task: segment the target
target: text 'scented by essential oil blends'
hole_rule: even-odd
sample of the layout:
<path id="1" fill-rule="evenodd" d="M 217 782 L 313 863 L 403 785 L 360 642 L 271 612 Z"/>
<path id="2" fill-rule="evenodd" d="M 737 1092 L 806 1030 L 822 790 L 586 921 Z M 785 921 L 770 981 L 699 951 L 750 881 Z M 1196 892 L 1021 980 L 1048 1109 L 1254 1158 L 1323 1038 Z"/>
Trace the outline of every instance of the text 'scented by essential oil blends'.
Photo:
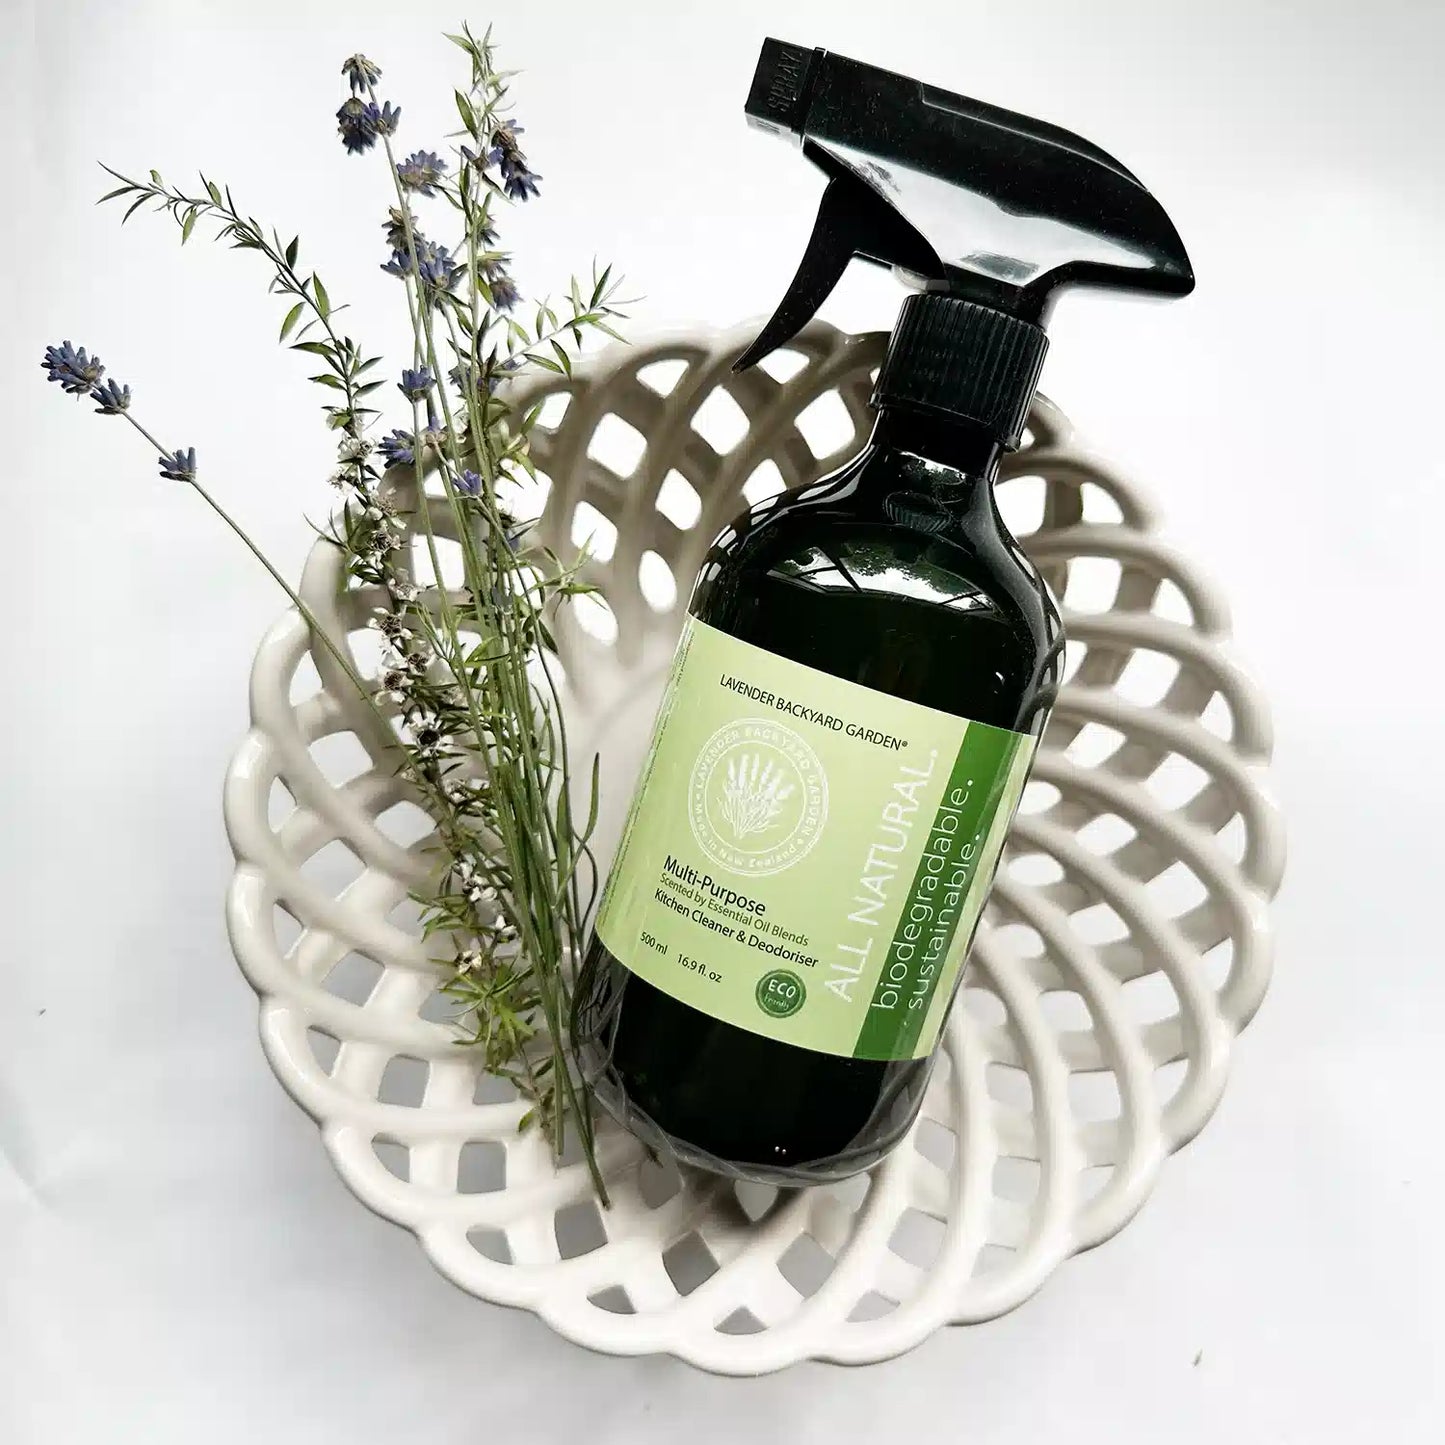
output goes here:
<path id="1" fill-rule="evenodd" d="M 690 618 L 678 652 L 649 754 L 599 917 L 601 942 L 636 975 L 710 1016 L 786 1043 L 841 1056 L 885 1060 L 926 1057 L 936 1040 L 1032 759 L 1033 738 L 933 710 L 797 664 Z"/>

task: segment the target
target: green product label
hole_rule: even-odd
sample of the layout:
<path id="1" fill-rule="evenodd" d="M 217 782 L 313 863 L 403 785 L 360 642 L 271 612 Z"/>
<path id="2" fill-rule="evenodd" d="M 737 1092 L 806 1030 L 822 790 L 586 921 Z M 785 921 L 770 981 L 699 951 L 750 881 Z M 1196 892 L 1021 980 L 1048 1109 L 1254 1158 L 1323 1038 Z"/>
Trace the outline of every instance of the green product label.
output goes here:
<path id="1" fill-rule="evenodd" d="M 690 618 L 683 636 L 596 927 L 603 942 L 627 967 L 655 986 L 713 1017 L 787 1043 L 837 1055 L 878 1060 L 925 1057 L 935 1045 L 1032 761 L 1035 739 L 895 698 L 778 656 Z"/>

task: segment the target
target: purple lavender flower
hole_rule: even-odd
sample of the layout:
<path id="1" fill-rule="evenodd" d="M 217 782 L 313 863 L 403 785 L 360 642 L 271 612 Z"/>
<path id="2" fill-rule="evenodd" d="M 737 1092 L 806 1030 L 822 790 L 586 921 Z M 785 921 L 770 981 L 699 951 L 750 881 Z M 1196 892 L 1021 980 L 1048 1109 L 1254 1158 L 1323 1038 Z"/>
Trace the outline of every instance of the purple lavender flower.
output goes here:
<path id="1" fill-rule="evenodd" d="M 447 163 L 434 153 L 419 149 L 397 166 L 398 178 L 404 188 L 426 196 L 434 195 L 436 186 L 440 183 L 447 169 Z"/>
<path id="2" fill-rule="evenodd" d="M 347 77 L 354 95 L 376 85 L 382 75 L 382 71 L 376 64 L 360 53 L 351 56 L 342 64 L 342 73 Z"/>
<path id="3" fill-rule="evenodd" d="M 377 444 L 377 450 L 383 457 L 388 467 L 410 465 L 415 463 L 415 437 L 410 431 L 395 429 Z"/>
<path id="4" fill-rule="evenodd" d="M 482 479 L 476 472 L 467 469 L 462 471 L 455 484 L 457 490 L 466 496 L 475 497 L 480 495 L 482 487 Z"/>
<path id="5" fill-rule="evenodd" d="M 408 210 L 393 207 L 388 210 L 388 218 L 385 224 L 385 243 L 393 250 L 405 253 L 408 246 L 408 225 L 412 234 L 419 242 L 422 238 L 416 216 Z"/>
<path id="6" fill-rule="evenodd" d="M 538 182 L 543 178 L 531 169 L 515 138 L 523 132 L 523 127 L 508 123 L 495 128 L 491 138 L 492 144 L 487 156 L 487 162 L 498 167 L 503 180 L 503 189 L 509 198 L 519 202 L 539 194 Z"/>
<path id="7" fill-rule="evenodd" d="M 475 378 L 470 360 L 461 361 L 449 371 L 449 378 L 458 391 L 465 395 L 471 393 L 480 396 L 493 394 L 509 374 L 520 370 L 524 364 L 525 358 L 521 356 L 513 356 L 497 362 L 494 354 L 485 362 L 481 371 Z"/>
<path id="8" fill-rule="evenodd" d="M 416 244 L 416 269 L 426 286 L 435 290 L 451 290 L 466 268 L 457 262 L 446 247 L 418 236 Z M 410 257 L 406 248 L 393 250 L 392 258 L 381 267 L 386 273 L 400 277 L 412 275 Z"/>
<path id="9" fill-rule="evenodd" d="M 408 430 L 396 429 L 376 444 L 376 450 L 384 459 L 387 466 L 410 465 L 415 464 L 418 442 L 422 451 L 440 451 L 444 446 L 447 434 L 445 426 L 429 400 L 427 424 L 418 437 Z"/>
<path id="10" fill-rule="evenodd" d="M 449 379 L 455 388 L 464 396 L 474 394 L 478 396 L 491 389 L 478 379 L 470 361 L 457 363 L 448 373 Z"/>
<path id="11" fill-rule="evenodd" d="M 375 142 L 377 134 L 371 114 L 375 107 L 353 95 L 345 101 L 336 113 L 339 133 L 348 153 L 355 154 L 367 151 Z"/>
<path id="12" fill-rule="evenodd" d="M 511 311 L 521 299 L 521 293 L 512 278 L 498 266 L 492 270 L 488 284 L 494 308 L 503 311 Z"/>
<path id="13" fill-rule="evenodd" d="M 417 248 L 417 268 L 423 283 L 440 290 L 448 290 L 454 285 L 465 268 L 454 260 L 447 247 L 434 242 L 427 242 Z"/>
<path id="14" fill-rule="evenodd" d="M 409 400 L 423 400 L 435 385 L 435 379 L 428 368 L 423 367 L 418 369 L 404 369 L 402 373 L 399 388 Z"/>
<path id="15" fill-rule="evenodd" d="M 380 136 L 394 134 L 399 123 L 401 110 L 387 103 L 379 107 L 375 103 L 365 102 L 352 95 L 337 111 L 338 130 L 349 153 L 360 153 L 370 148 Z"/>
<path id="16" fill-rule="evenodd" d="M 523 168 L 506 178 L 504 188 L 508 197 L 514 201 L 523 202 L 530 197 L 539 195 L 538 184 L 542 178 L 540 174 Z"/>
<path id="17" fill-rule="evenodd" d="M 98 403 L 96 410 L 102 414 L 122 414 L 130 408 L 131 389 L 112 380 L 102 383 L 105 369 L 98 356 L 89 355 L 84 348 L 75 349 L 67 339 L 59 346 L 47 346 L 41 365 L 49 380 L 58 384 L 69 394 L 78 398 L 88 397 Z"/>
<path id="18" fill-rule="evenodd" d="M 59 346 L 47 346 L 41 365 L 47 372 L 47 380 L 58 383 L 66 393 L 79 397 L 92 395 L 98 387 L 105 369 L 97 356 L 89 356 L 84 348 L 75 349 L 67 339 Z"/>
<path id="19" fill-rule="evenodd" d="M 163 478 L 185 482 L 195 482 L 197 474 L 196 452 L 193 447 L 184 451 L 178 450 L 168 455 L 164 454 L 158 459 L 160 474 Z"/>
<path id="20" fill-rule="evenodd" d="M 121 385 L 113 379 L 92 390 L 91 396 L 98 404 L 96 409 L 98 413 L 108 415 L 121 414 L 129 410 L 131 399 L 131 391 L 128 385 Z"/>
<path id="21" fill-rule="evenodd" d="M 491 140 L 491 148 L 486 157 L 488 163 L 505 168 L 512 157 L 522 155 L 516 141 L 516 136 L 525 132 L 525 128 L 514 123 L 503 123 L 494 129 Z"/>
<path id="22" fill-rule="evenodd" d="M 433 403 L 428 399 L 428 420 L 420 438 L 423 450 L 441 451 L 447 439 L 446 427 L 438 416 Z"/>

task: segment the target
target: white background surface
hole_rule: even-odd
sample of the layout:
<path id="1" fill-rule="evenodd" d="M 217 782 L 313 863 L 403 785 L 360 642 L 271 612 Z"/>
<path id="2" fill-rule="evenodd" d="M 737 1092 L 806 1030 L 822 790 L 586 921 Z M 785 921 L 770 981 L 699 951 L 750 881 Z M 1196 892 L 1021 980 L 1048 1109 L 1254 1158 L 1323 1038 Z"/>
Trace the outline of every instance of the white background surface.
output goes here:
<path id="1" fill-rule="evenodd" d="M 1164 198 L 1192 250 L 1200 290 L 1173 308 L 1072 298 L 1059 313 L 1044 384 L 1096 443 L 1154 486 L 1179 545 L 1208 561 L 1234 599 L 1240 652 L 1273 693 L 1279 782 L 1293 838 L 1275 987 L 1241 1047 L 1224 1107 L 1125 1234 L 1064 1270 L 1019 1313 L 863 1372 L 809 1365 L 763 1381 L 716 1381 L 668 1360 L 603 1360 L 554 1339 L 538 1321 L 466 1299 L 432 1273 L 410 1236 L 366 1214 L 335 1179 L 310 1124 L 271 1080 L 254 1037 L 254 1001 L 228 955 L 220 908 L 230 862 L 219 820 L 219 779 L 244 725 L 249 654 L 279 604 L 270 585 L 124 429 L 44 387 L 35 362 L 61 336 L 97 349 L 169 444 L 197 446 L 205 474 L 293 574 L 327 500 L 328 442 L 253 258 L 177 239 L 167 223 L 94 210 L 96 159 L 185 179 L 199 165 L 291 230 L 370 338 L 398 336 L 398 296 L 379 272 L 382 175 L 334 141 L 340 59 L 359 48 L 382 63 L 409 150 L 449 129 L 456 1 L 0 0 L 0 107 L 9 158 L 0 221 L 0 401 L 9 485 L 0 854 L 6 936 L 0 992 L 0 1439 L 17 1445 L 346 1440 L 847 1441 L 879 1437 L 1132 1442 L 1428 1440 L 1442 1429 L 1441 898 L 1438 548 L 1445 520 L 1437 436 L 1445 120 L 1438 79 L 1445 15 L 1432 1 L 926 0 L 612 4 L 527 0 L 494 11 L 545 196 L 510 227 L 524 284 L 540 290 L 597 253 L 620 261 L 644 296 L 636 322 L 730 321 L 772 307 L 794 267 L 822 183 L 794 153 L 745 129 L 740 107 L 763 34 L 827 46 L 1068 125 L 1115 152 Z M 897 290 L 877 273 L 852 279 L 824 314 L 858 329 L 889 323 Z"/>

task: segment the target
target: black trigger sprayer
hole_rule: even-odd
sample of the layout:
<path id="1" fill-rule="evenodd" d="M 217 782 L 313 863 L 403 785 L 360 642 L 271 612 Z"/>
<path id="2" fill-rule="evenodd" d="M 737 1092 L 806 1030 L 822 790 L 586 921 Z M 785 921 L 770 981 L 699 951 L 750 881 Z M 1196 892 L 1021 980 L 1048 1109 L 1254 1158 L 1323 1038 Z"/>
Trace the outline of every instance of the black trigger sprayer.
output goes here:
<path id="1" fill-rule="evenodd" d="M 1131 172 L 1098 147 L 1066 130 L 833 54 L 766 40 L 745 108 L 750 124 L 800 141 L 805 155 L 830 178 L 805 255 L 779 309 L 733 369 L 743 371 L 792 337 L 822 305 L 854 256 L 892 267 L 921 281 L 925 290 L 905 300 L 878 385 L 878 398 L 953 413 L 991 431 L 1008 447 L 1017 443 L 1048 345 L 1044 328 L 1060 288 L 1076 284 L 1169 296 L 1188 295 L 1195 282 L 1187 253 L 1167 213 Z"/>
<path id="2" fill-rule="evenodd" d="M 1057 292 L 1071 284 L 1179 296 L 1193 289 L 1191 265 L 1169 217 L 1132 174 L 1099 148 L 1061 129 L 829 53 L 766 40 L 745 109 L 751 123 L 796 139 L 829 180 L 807 250 L 779 309 L 734 367 L 742 371 L 794 337 L 823 303 L 854 256 L 892 267 L 922 290 L 905 299 L 873 395 L 878 417 L 866 448 L 834 472 L 749 507 L 715 538 L 703 565 L 574 999 L 573 1034 L 580 1069 L 601 1104 L 657 1151 L 721 1174 L 790 1186 L 844 1177 L 870 1167 L 905 1134 L 916 1115 L 983 906 L 1059 683 L 1063 639 L 1059 615 L 1037 570 L 1003 525 L 991 487 L 1003 452 L 1018 446 L 1047 345 L 1044 327 Z"/>

